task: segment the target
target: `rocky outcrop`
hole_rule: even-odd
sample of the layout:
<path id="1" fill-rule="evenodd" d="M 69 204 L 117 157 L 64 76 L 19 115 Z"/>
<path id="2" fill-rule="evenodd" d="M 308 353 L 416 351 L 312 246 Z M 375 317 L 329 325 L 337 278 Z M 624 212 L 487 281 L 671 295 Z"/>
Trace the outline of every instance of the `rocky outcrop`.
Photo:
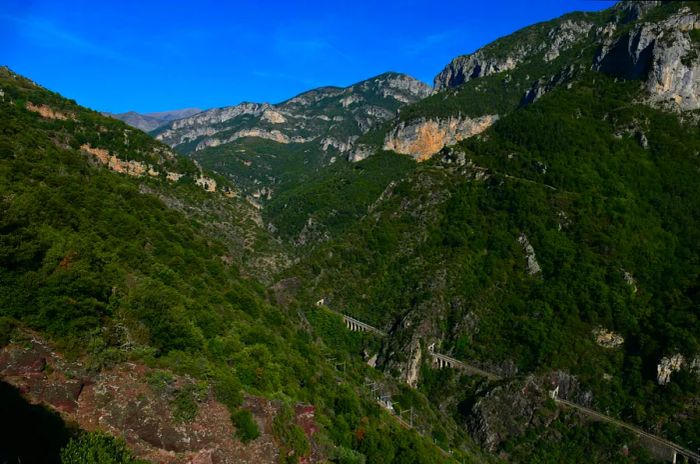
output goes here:
<path id="1" fill-rule="evenodd" d="M 624 343 L 624 338 L 620 335 L 614 332 L 604 328 L 599 327 L 593 330 L 593 334 L 595 338 L 596 343 L 600 346 L 607 348 L 616 348 L 620 346 Z"/>
<path id="2" fill-rule="evenodd" d="M 384 149 L 394 151 L 398 153 L 410 155 L 418 161 L 426 160 L 446 146 L 452 145 L 462 140 L 478 134 L 487 129 L 498 119 L 498 115 L 487 115 L 476 118 L 462 117 L 451 117 L 444 120 L 421 119 L 415 121 L 400 123 L 386 136 L 384 143 Z"/>
<path id="3" fill-rule="evenodd" d="M 615 7 L 619 15 L 620 22 L 623 24 L 639 20 L 650 10 L 655 8 L 661 4 L 661 1 L 653 0 L 640 1 L 632 0 L 625 0 L 618 3 Z"/>
<path id="4" fill-rule="evenodd" d="M 533 275 L 537 274 L 541 272 L 541 268 L 536 258 L 535 252 L 527 237 L 524 233 L 521 233 L 517 240 L 520 245 L 522 246 L 526 256 L 526 270 L 529 275 Z"/>
<path id="5" fill-rule="evenodd" d="M 175 172 L 170 172 L 166 171 L 166 179 L 172 182 L 176 182 L 185 175 L 184 174 Z"/>
<path id="6" fill-rule="evenodd" d="M 217 184 L 215 180 L 201 174 L 195 178 L 195 184 L 199 186 L 204 190 L 208 192 L 215 192 L 217 188 Z"/>
<path id="7" fill-rule="evenodd" d="M 522 435 L 530 428 L 546 427 L 557 418 L 559 411 L 546 402 L 550 392 L 556 390 L 559 397 L 585 405 L 590 404 L 592 394 L 582 391 L 576 378 L 564 372 L 557 371 L 541 376 L 531 375 L 524 379 L 514 380 L 502 385 L 498 385 L 481 397 L 473 406 L 467 418 L 467 426 L 472 436 L 490 451 L 495 451 L 502 442 Z"/>
<path id="8" fill-rule="evenodd" d="M 60 412 L 71 414 L 79 410 L 79 399 L 85 386 L 92 381 L 86 367 L 79 363 L 69 363 L 60 357 L 55 355 L 46 341 L 33 334 L 28 334 L 21 343 L 10 343 L 0 351 L 0 379 L 16 387 L 34 403 L 42 403 Z"/>
<path id="9" fill-rule="evenodd" d="M 104 149 L 93 147 L 87 144 L 83 144 L 80 149 L 91 156 L 93 160 L 113 171 L 135 177 L 142 177 L 146 175 L 153 177 L 158 177 L 164 174 L 167 181 L 172 182 L 177 182 L 186 175 L 185 174 L 165 170 L 162 174 L 158 167 L 143 162 L 132 160 L 124 160 Z M 199 173 L 194 178 L 195 184 L 204 190 L 212 193 L 217 191 L 217 182 L 213 179 L 205 175 L 198 164 Z M 229 197 L 235 197 L 236 193 L 228 187 L 223 187 L 222 192 Z"/>
<path id="10" fill-rule="evenodd" d="M 270 140 L 281 144 L 296 143 L 303 143 L 314 140 L 312 138 L 308 139 L 301 137 L 297 137 L 291 138 L 284 134 L 278 130 L 268 130 L 255 128 L 253 129 L 246 129 L 236 132 L 232 135 L 224 139 L 216 138 L 204 138 L 196 146 L 195 151 L 199 151 L 209 147 L 214 147 L 235 141 L 236 140 L 247 137 L 252 137 Z"/>
<path id="11" fill-rule="evenodd" d="M 669 383 L 673 372 L 676 372 L 681 370 L 685 363 L 685 359 L 683 355 L 678 353 L 670 357 L 663 357 L 657 366 L 657 381 L 659 385 L 665 385 Z"/>
<path id="12" fill-rule="evenodd" d="M 235 429 L 231 421 L 229 410 L 216 400 L 211 386 L 186 376 L 179 376 L 167 371 L 153 369 L 140 364 L 125 363 L 96 372 L 75 361 L 67 361 L 55 352 L 47 342 L 31 334 L 21 342 L 13 342 L 0 350 L 0 379 L 14 386 L 32 403 L 42 404 L 59 412 L 63 418 L 88 431 L 100 431 L 123 438 L 138 458 L 153 462 L 164 462 L 175 464 L 215 462 L 221 464 L 271 462 L 279 462 L 280 451 L 273 432 L 273 419 L 280 409 L 280 402 L 247 395 L 241 407 L 250 411 L 261 432 L 259 437 L 247 444 L 235 439 Z M 313 406 L 297 404 L 294 410 L 294 419 L 311 443 L 318 429 Z M 193 412 L 184 417 L 178 411 L 176 399 L 184 395 L 189 395 L 196 406 Z M 305 462 L 317 462 L 323 459 L 315 449 L 310 456 L 304 457 Z"/>
<path id="13" fill-rule="evenodd" d="M 218 132 L 214 125 L 221 124 L 237 117 L 242 116 L 246 116 L 261 117 L 266 110 L 271 109 L 271 105 L 267 104 L 249 103 L 241 103 L 241 104 L 233 106 L 208 110 L 189 117 L 178 120 L 170 123 L 165 130 L 156 135 L 156 139 L 163 141 L 169 145 L 174 146 L 193 140 L 201 136 L 208 135 L 212 135 Z"/>
<path id="14" fill-rule="evenodd" d="M 417 387 L 419 378 L 420 368 L 422 360 L 422 350 L 418 341 L 414 341 L 410 347 L 411 351 L 409 355 L 409 359 L 406 368 L 404 380 L 407 384 L 413 388 Z"/>
<path id="15" fill-rule="evenodd" d="M 342 153 L 352 150 L 353 144 L 357 137 L 350 137 L 345 141 L 339 140 L 331 137 L 327 137 L 321 140 L 321 147 L 323 151 L 328 151 L 331 147 L 337 150 Z"/>
<path id="16" fill-rule="evenodd" d="M 557 73 L 547 78 L 544 77 L 536 80 L 532 85 L 531 88 L 526 91 L 521 101 L 521 106 L 524 106 L 533 103 L 545 94 L 553 89 L 571 81 L 576 74 L 577 70 L 576 66 L 567 66 Z"/>
<path id="17" fill-rule="evenodd" d="M 54 109 L 46 105 L 36 105 L 30 102 L 26 102 L 25 108 L 30 111 L 37 113 L 44 118 L 58 120 L 62 120 L 75 119 L 72 115 L 67 114 Z"/>
<path id="18" fill-rule="evenodd" d="M 87 144 L 82 144 L 81 150 L 91 155 L 97 161 L 109 169 L 119 173 L 125 174 L 136 177 L 141 177 L 147 173 L 152 176 L 159 176 L 158 172 L 152 167 L 142 162 L 131 160 L 123 160 L 108 151 L 104 149 L 93 147 Z"/>
<path id="19" fill-rule="evenodd" d="M 381 93 L 385 98 L 392 98 L 403 103 L 409 103 L 429 96 L 432 90 L 428 85 L 423 82 L 406 75 L 393 73 L 387 73 L 378 83 L 382 86 Z"/>
<path id="20" fill-rule="evenodd" d="M 276 111 L 272 109 L 266 109 L 261 116 L 263 120 L 270 122 L 274 124 L 281 124 L 286 122 L 286 118 L 281 113 Z"/>
<path id="21" fill-rule="evenodd" d="M 544 55 L 544 61 L 551 61 L 559 57 L 561 51 L 568 49 L 572 45 L 580 40 L 583 36 L 587 35 L 594 25 L 588 22 L 578 21 L 566 20 L 548 32 L 548 48 Z"/>
<path id="22" fill-rule="evenodd" d="M 523 58 L 523 54 L 519 53 L 511 56 L 501 57 L 490 57 L 487 52 L 481 50 L 469 55 L 460 56 L 456 58 L 447 65 L 434 79 L 434 87 L 436 91 L 451 87 L 456 87 L 473 79 L 486 76 L 497 73 L 514 69 L 520 63 Z"/>
<path id="23" fill-rule="evenodd" d="M 594 68 L 605 73 L 629 79 L 644 79 L 649 102 L 656 105 L 682 111 L 700 109 L 700 57 L 698 53 L 698 45 L 690 32 L 700 28 L 700 18 L 685 7 L 662 22 L 641 24 L 620 36 L 607 39 L 603 44 L 595 60 Z"/>
<path id="24" fill-rule="evenodd" d="M 517 32 L 507 39 L 498 40 L 468 55 L 459 56 L 450 62 L 434 79 L 434 87 L 436 91 L 459 86 L 471 80 L 515 69 L 520 64 L 533 58 L 540 58 L 547 62 L 558 58 L 560 54 L 585 38 L 594 26 L 591 22 L 580 20 L 565 19 L 544 30 L 542 25 L 535 25 Z M 506 41 L 517 36 L 517 40 L 512 40 L 506 45 Z"/>
<path id="25" fill-rule="evenodd" d="M 352 162 L 358 162 L 363 160 L 367 158 L 373 154 L 375 150 L 374 148 L 368 145 L 361 144 L 359 145 L 355 145 L 348 155 L 348 160 Z"/>
<path id="26" fill-rule="evenodd" d="M 696 375 L 700 377 L 700 356 L 696 356 L 690 363 L 688 368 L 691 373 Z"/>

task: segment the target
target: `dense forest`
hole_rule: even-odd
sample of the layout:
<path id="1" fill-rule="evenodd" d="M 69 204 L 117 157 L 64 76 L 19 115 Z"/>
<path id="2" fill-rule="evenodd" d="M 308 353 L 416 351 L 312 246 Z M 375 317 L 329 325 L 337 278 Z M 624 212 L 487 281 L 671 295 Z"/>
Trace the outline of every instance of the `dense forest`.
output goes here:
<path id="1" fill-rule="evenodd" d="M 513 360 L 522 374 L 562 369 L 575 374 L 592 394 L 596 408 L 652 429 L 660 426 L 691 448 L 700 441 L 696 409 L 687 409 L 700 392 L 697 376 L 689 371 L 676 373 L 672 385 L 657 385 L 657 365 L 662 357 L 678 352 L 691 359 L 698 351 L 698 213 L 700 189 L 695 177 L 699 167 L 700 135 L 696 125 L 680 122 L 677 116 L 630 103 L 639 90 L 638 82 L 621 83 L 591 72 L 570 88 L 555 90 L 533 105 L 502 119 L 482 137 L 471 139 L 443 152 L 398 182 L 384 202 L 339 238 L 318 246 L 302 268 L 307 278 L 319 273 L 316 294 L 328 295 L 336 306 L 381 328 L 397 327 L 402 320 L 430 320 L 434 326 L 396 330 L 395 337 L 444 336 L 441 349 L 459 358 L 496 365 Z M 596 345 L 593 332 L 601 326 L 624 337 L 623 349 L 610 349 Z M 524 233 L 532 245 L 541 271 L 530 276 L 518 239 Z M 439 404 L 440 383 L 426 381 L 421 388 Z M 461 328 L 470 320 L 478 320 L 478 331 Z M 457 158 L 470 160 L 467 168 L 455 168 Z M 489 173 L 477 181 L 474 172 Z M 691 413 L 679 424 L 676 416 Z M 633 276 L 634 283 L 625 279 L 625 272 Z"/>
<path id="2" fill-rule="evenodd" d="M 463 82 L 441 88 L 420 101 L 388 100 L 379 85 L 360 95 L 371 105 L 387 105 L 395 120 L 372 122 L 361 135 L 333 87 L 305 111 L 338 117 L 340 132 L 373 153 L 363 160 L 298 141 L 284 144 L 251 136 L 196 151 L 194 139 L 172 149 L 145 133 L 85 108 L 4 68 L 0 68 L 0 416 L 18 416 L 17 426 L 0 426 L 0 461 L 137 463 L 164 450 L 179 463 L 193 460 L 192 450 L 177 443 L 166 450 L 167 433 L 147 427 L 167 415 L 169 431 L 202 431 L 207 420 L 225 432 L 225 446 L 247 458 L 269 446 L 278 462 L 391 463 L 494 462 L 658 462 L 635 433 L 608 422 L 594 421 L 557 402 L 560 398 L 636 426 L 694 452 L 700 447 L 700 111 L 651 102 L 645 74 L 626 76 L 599 68 L 602 54 L 652 24 L 700 12 L 696 4 L 669 2 L 657 6 L 625 3 L 598 13 L 575 13 L 523 29 L 477 51 L 482 62 Z M 384 141 L 397 126 L 495 114 L 494 123 L 478 134 L 441 149 L 424 162 L 384 149 Z M 129 427 L 125 416 L 103 414 L 96 423 L 72 403 L 50 397 L 57 383 L 76 385 L 75 402 L 95 408 L 109 378 L 134 397 L 117 399 L 145 417 L 143 427 Z M 694 25 L 658 42 L 667 47 L 674 39 L 691 46 L 681 65 L 698 70 L 698 30 Z M 436 352 L 493 374 L 487 377 L 434 363 Z M 348 331 L 343 313 L 378 328 L 382 333 Z M 25 434 L 34 427 L 45 447 L 35 447 Z M 314 122 L 325 131 L 331 117 Z M 565 44 L 548 56 L 550 43 Z M 241 127 L 256 128 L 251 117 Z"/>
<path id="3" fill-rule="evenodd" d="M 342 462 L 439 462 L 434 446 L 389 418 L 360 386 L 363 367 L 339 372 L 323 356 L 324 345 L 301 325 L 297 315 L 271 303 L 265 288 L 223 259 L 228 249 L 199 222 L 165 206 L 159 196 L 143 193 L 143 185 L 168 190 L 172 195 L 194 203 L 204 192 L 185 178 L 174 185 L 161 178 L 133 178 L 90 164 L 88 155 L 79 149 L 85 140 L 126 157 L 157 161 L 155 152 L 166 149 L 141 132 L 82 108 L 4 69 L 0 82 L 5 94 L 0 125 L 2 135 L 0 194 L 3 204 L 0 220 L 0 340 L 4 346 L 30 329 L 46 335 L 67 358 L 78 358 L 95 372 L 128 361 L 199 379 L 205 391 L 210 391 L 230 409 L 240 439 L 249 440 L 256 434 L 246 413 L 240 409 L 244 395 L 272 395 L 288 408 L 301 401 L 315 405 L 324 431 L 318 438 L 327 454 Z M 294 461 L 310 452 L 306 436 L 281 412 L 274 430 Z M 64 462 L 75 462 L 85 446 L 112 447 L 99 439 L 86 439 L 66 448 Z M 197 412 L 197 391 L 191 389 L 178 395 L 184 421 Z M 26 108 L 26 102 L 48 106 L 74 116 L 70 119 L 47 119 Z M 191 173 L 196 169 L 192 162 L 179 157 L 172 168 Z M 130 134 L 127 146 L 123 134 Z"/>

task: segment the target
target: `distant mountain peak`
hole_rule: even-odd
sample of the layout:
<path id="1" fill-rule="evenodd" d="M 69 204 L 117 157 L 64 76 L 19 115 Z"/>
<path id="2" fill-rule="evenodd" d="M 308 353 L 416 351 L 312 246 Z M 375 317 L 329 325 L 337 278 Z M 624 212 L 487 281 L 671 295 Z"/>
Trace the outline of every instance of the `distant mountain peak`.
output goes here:
<path id="1" fill-rule="evenodd" d="M 325 152 L 331 145 L 341 152 L 348 152 L 358 137 L 381 123 L 395 117 L 398 109 L 405 104 L 417 101 L 429 95 L 433 91 L 430 86 L 408 75 L 392 72 L 384 73 L 345 87 L 326 86 L 308 90 L 278 104 L 244 102 L 237 105 L 209 110 L 164 126 L 154 132 L 157 138 L 186 152 L 198 151 L 208 147 L 226 144 L 245 137 L 254 137 L 271 140 L 280 143 L 305 143 L 314 141 L 323 146 Z"/>
<path id="2" fill-rule="evenodd" d="M 183 109 L 148 113 L 141 113 L 134 111 L 130 111 L 123 113 L 114 114 L 105 112 L 103 114 L 120 120 L 128 124 L 145 132 L 149 132 L 154 130 L 171 121 L 191 116 L 202 111 L 200 108 L 187 108 Z"/>

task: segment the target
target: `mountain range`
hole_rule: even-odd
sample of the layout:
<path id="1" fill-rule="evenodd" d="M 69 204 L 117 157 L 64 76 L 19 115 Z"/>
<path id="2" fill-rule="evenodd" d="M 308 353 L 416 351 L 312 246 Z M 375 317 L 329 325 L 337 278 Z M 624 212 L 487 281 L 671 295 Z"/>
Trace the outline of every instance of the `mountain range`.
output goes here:
<path id="1" fill-rule="evenodd" d="M 197 108 L 187 108 L 185 109 L 148 113 L 139 113 L 132 111 L 117 114 L 105 112 L 102 114 L 122 121 L 133 127 L 137 128 L 145 132 L 150 132 L 170 122 L 171 121 L 191 116 L 202 111 Z"/>
<path id="2" fill-rule="evenodd" d="M 0 375 L 0 411 L 18 419 L 0 426 L 0 461 L 83 462 L 87 455 L 113 456 L 112 462 L 333 462 L 337 463 L 548 462 L 670 462 L 696 459 L 700 440 L 700 205 L 700 7 L 694 2 L 622 2 L 597 13 L 574 13 L 524 28 L 446 64 L 430 85 L 392 71 L 344 88 L 323 86 L 277 104 L 259 103 L 150 115 L 107 115 L 84 108 L 3 67 L 0 71 Z"/>

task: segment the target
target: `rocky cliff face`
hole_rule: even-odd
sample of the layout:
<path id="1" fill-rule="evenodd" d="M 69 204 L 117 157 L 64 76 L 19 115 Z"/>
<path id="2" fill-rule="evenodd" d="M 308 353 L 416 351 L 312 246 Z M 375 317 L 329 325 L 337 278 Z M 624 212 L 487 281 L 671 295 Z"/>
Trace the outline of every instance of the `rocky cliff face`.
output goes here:
<path id="1" fill-rule="evenodd" d="M 614 35 L 604 41 L 594 63 L 595 69 L 610 74 L 630 79 L 644 79 L 649 103 L 677 110 L 692 110 L 700 108 L 700 58 L 698 54 L 699 43 L 696 31 L 700 29 L 700 18 L 687 7 L 685 7 L 661 22 L 639 24 L 631 30 L 620 35 Z"/>
<path id="2" fill-rule="evenodd" d="M 572 85 L 578 77 L 591 69 L 627 79 L 644 80 L 645 102 L 678 111 L 700 109 L 700 41 L 698 12 L 688 6 L 676 5 L 672 8 L 659 2 L 622 2 L 603 14 L 570 14 L 556 20 L 534 25 L 491 43 L 471 54 L 460 56 L 451 61 L 434 79 L 435 93 L 428 99 L 406 109 L 400 122 L 396 122 L 384 141 L 384 148 L 413 156 L 419 160 L 427 159 L 442 148 L 485 130 L 497 117 L 534 102 L 555 88 Z M 486 88 L 502 94 L 490 102 L 481 102 Z M 352 155 L 360 160 L 364 155 L 360 152 Z M 597 50 L 592 63 L 590 56 Z"/>
<path id="3" fill-rule="evenodd" d="M 435 77 L 434 84 L 436 91 L 457 87 L 471 80 L 515 69 L 522 64 L 534 59 L 549 62 L 559 57 L 562 52 L 571 48 L 593 34 L 600 48 L 593 64 L 594 69 L 628 79 L 644 79 L 649 102 L 679 110 L 692 110 L 700 107 L 700 61 L 697 50 L 699 45 L 698 36 L 694 31 L 700 29 L 699 16 L 686 6 L 663 20 L 645 23 L 645 15 L 658 6 L 661 2 L 622 2 L 614 8 L 616 15 L 606 25 L 595 28 L 593 22 L 582 20 L 564 19 L 542 25 L 536 25 L 499 40 L 471 54 L 457 57 Z M 532 102 L 547 80 L 558 85 L 557 79 L 551 77 L 538 80 L 525 98 L 526 103 Z M 630 22 L 637 23 L 629 30 L 623 26 Z M 618 29 L 626 31 L 617 34 Z"/>
<path id="4" fill-rule="evenodd" d="M 559 415 L 559 411 L 546 404 L 550 392 L 557 389 L 558 396 L 584 405 L 589 404 L 592 398 L 591 393 L 582 390 L 577 379 L 566 372 L 555 371 L 544 375 L 537 376 L 531 375 L 524 379 L 511 380 L 488 391 L 473 405 L 467 425 L 472 435 L 486 448 L 493 451 L 504 441 L 522 435 L 529 429 L 549 426 Z"/>
<path id="5" fill-rule="evenodd" d="M 223 145 L 245 137 L 261 138 L 283 144 L 312 142 L 326 152 L 346 154 L 351 151 L 358 136 L 394 117 L 398 108 L 407 103 L 414 102 L 428 95 L 431 90 L 429 86 L 408 76 L 394 73 L 387 73 L 345 88 L 325 87 L 306 92 L 279 104 L 244 103 L 234 106 L 204 111 L 194 116 L 173 122 L 156 133 L 156 138 L 174 147 L 191 144 L 190 148 L 183 147 L 183 151 L 198 151 L 210 147 Z"/>
<path id="6" fill-rule="evenodd" d="M 500 57 L 489 57 L 484 51 L 478 51 L 470 55 L 461 56 L 456 58 L 451 62 L 435 77 L 434 86 L 435 90 L 440 90 L 450 87 L 456 87 L 470 80 L 513 69 L 522 59 L 522 51 L 512 56 Z"/>
<path id="7" fill-rule="evenodd" d="M 443 147 L 451 145 L 484 131 L 503 114 L 503 105 L 478 105 L 471 109 L 469 102 L 482 99 L 485 89 L 477 84 L 464 91 L 470 96 L 459 97 L 466 102 L 462 111 L 455 105 L 446 105 L 440 102 L 440 98 L 449 100 L 463 90 L 463 84 L 497 75 L 504 77 L 501 87 L 513 94 L 511 108 L 530 104 L 555 87 L 570 81 L 577 71 L 575 66 L 556 66 L 561 54 L 573 48 L 589 37 L 593 28 L 593 19 L 585 15 L 570 15 L 561 19 L 529 27 L 486 46 L 471 54 L 458 57 L 448 64 L 434 79 L 435 94 L 431 98 L 432 107 L 428 113 L 447 113 L 440 117 L 422 117 L 420 111 L 412 111 L 418 116 L 408 116 L 394 126 L 385 139 L 384 148 L 413 156 L 419 160 L 427 159 Z M 532 67 L 532 63 L 542 63 L 545 73 L 532 76 L 522 67 Z M 435 110 L 440 107 L 447 108 L 443 110 Z"/>
<path id="8" fill-rule="evenodd" d="M 532 26 L 486 46 L 471 54 L 459 56 L 449 63 L 434 79 L 434 86 L 436 91 L 456 87 L 474 79 L 512 70 L 525 61 L 536 57 L 548 61 L 554 60 L 564 51 L 570 48 L 587 36 L 593 26 L 591 22 L 584 20 L 565 19 L 558 21 Z"/>
<path id="9" fill-rule="evenodd" d="M 452 117 L 445 119 L 427 120 L 423 119 L 397 125 L 386 137 L 384 143 L 384 150 L 392 150 L 398 153 L 411 155 L 418 161 L 426 160 L 446 146 L 452 145 L 466 138 L 479 134 L 488 128 L 498 119 L 498 115 L 486 115 L 478 118 L 460 117 Z"/>

